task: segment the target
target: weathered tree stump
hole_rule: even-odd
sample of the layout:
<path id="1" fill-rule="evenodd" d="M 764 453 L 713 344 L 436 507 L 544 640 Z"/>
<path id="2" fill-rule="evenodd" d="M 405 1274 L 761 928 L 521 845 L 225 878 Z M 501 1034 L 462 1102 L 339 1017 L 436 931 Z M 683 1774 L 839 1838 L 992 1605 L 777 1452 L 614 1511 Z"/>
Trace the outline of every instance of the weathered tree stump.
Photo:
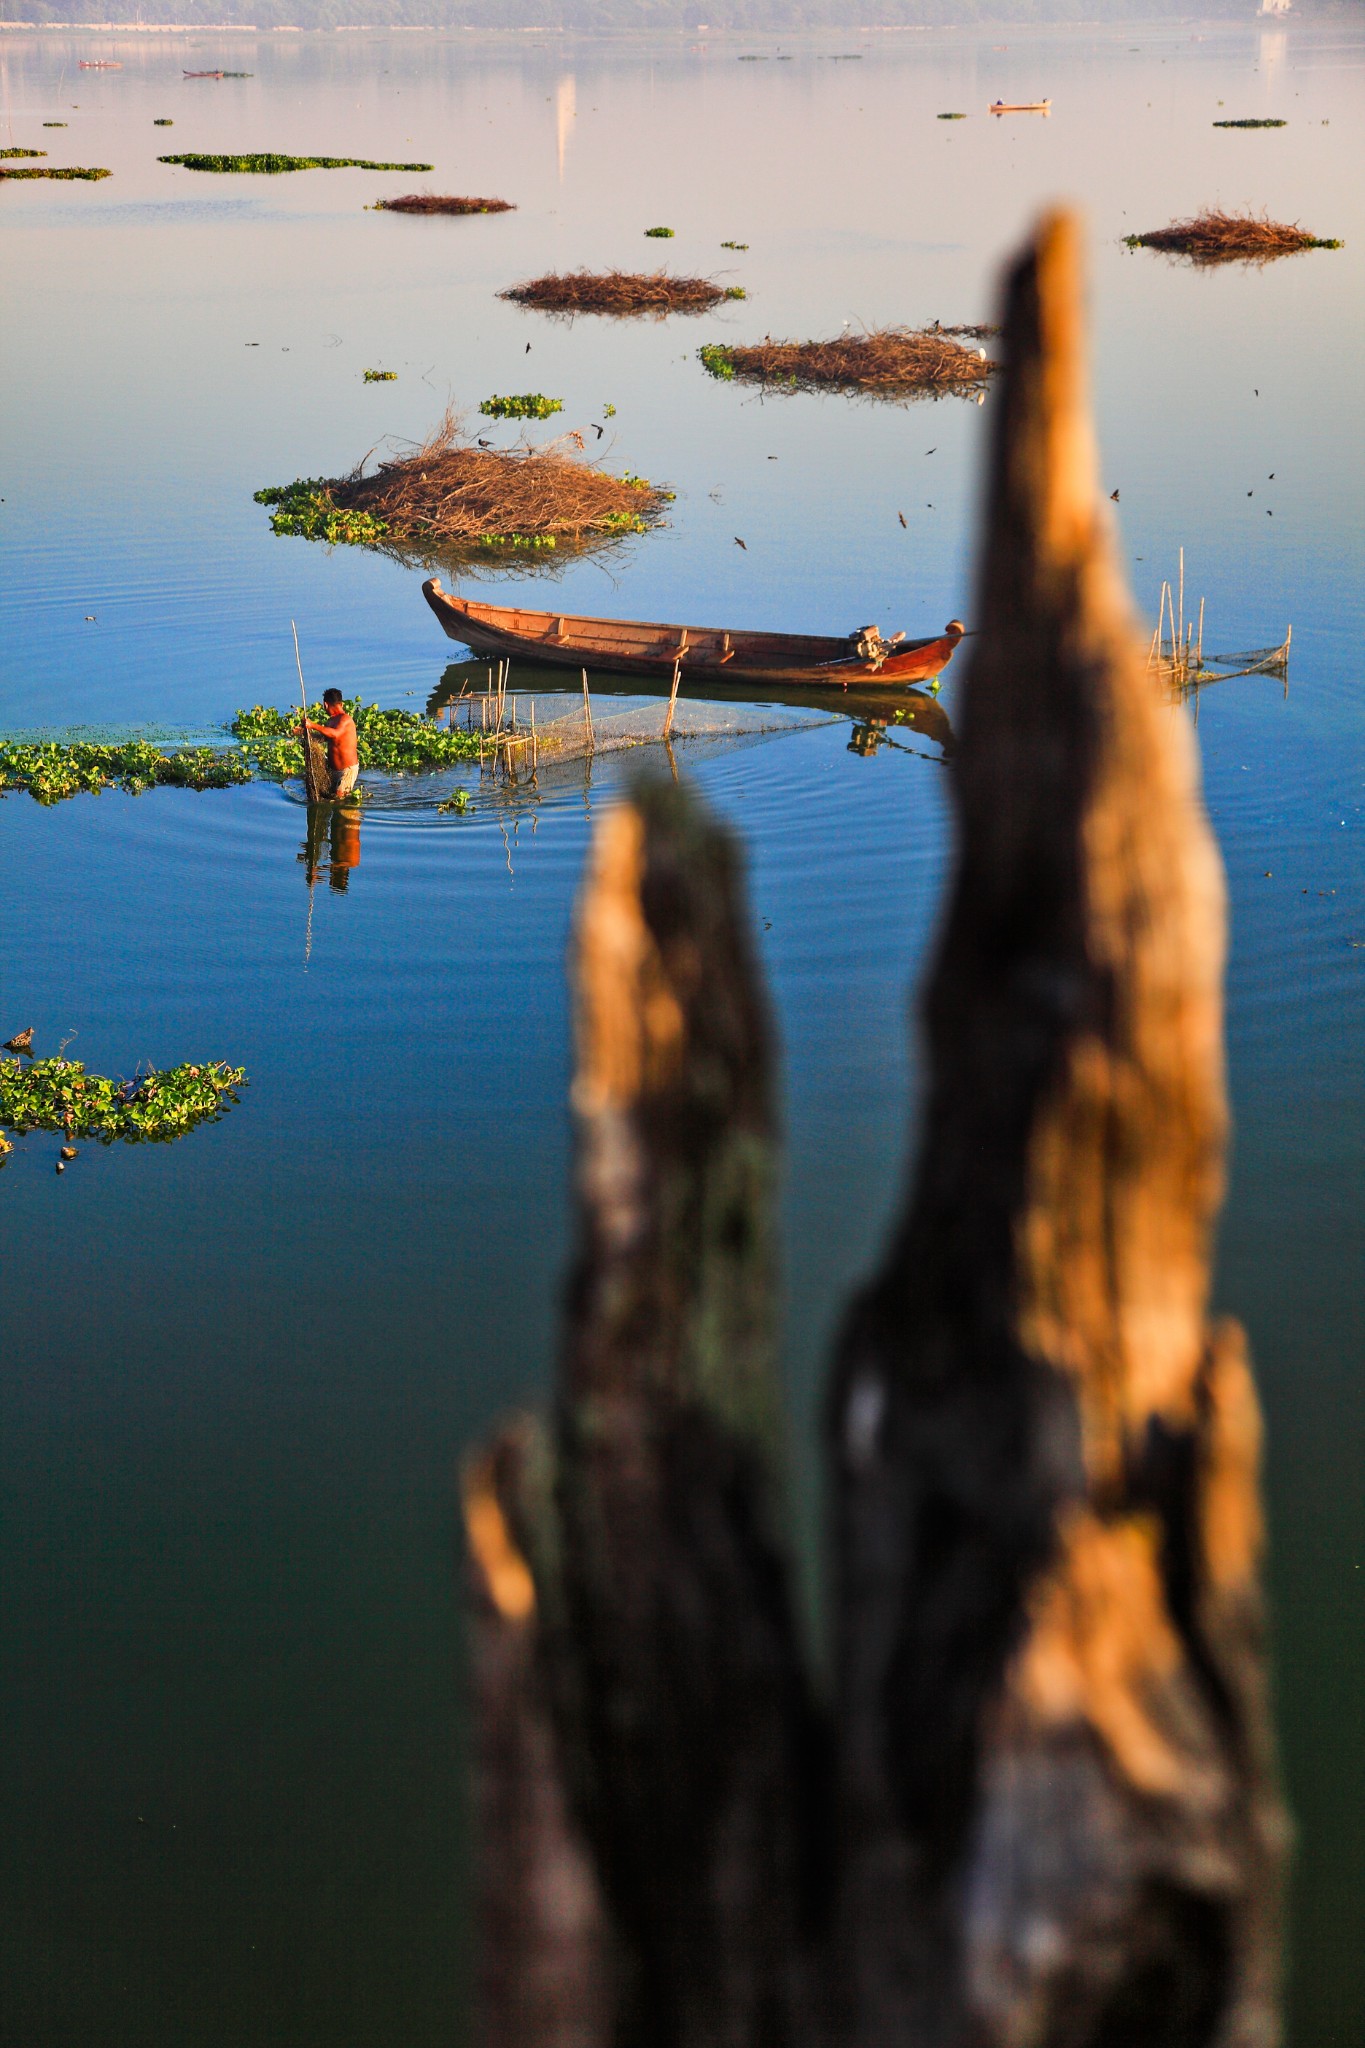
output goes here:
<path id="1" fill-rule="evenodd" d="M 835 1699 L 818 1707 L 794 1624 L 784 1533 L 782 1422 L 772 1340 L 773 1120 L 767 1031 L 729 839 L 673 788 L 644 790 L 602 821 L 580 907 L 576 955 L 579 1237 L 553 1425 L 509 1430 L 468 1482 L 481 1828 L 482 2040 L 491 2048 L 1167 2048 L 1270 2048 L 1275 2041 L 1283 1819 L 1274 1783 L 1260 1626 L 1257 1407 L 1239 1331 L 1206 1325 L 1210 1233 L 1222 1179 L 1221 881 L 1184 720 L 1160 705 L 1135 640 L 1095 478 L 1083 358 L 1077 228 L 1056 216 L 1011 273 L 974 661 L 961 729 L 958 869 L 926 1004 L 932 1087 L 906 1215 L 842 1334 L 828 1409 Z"/>

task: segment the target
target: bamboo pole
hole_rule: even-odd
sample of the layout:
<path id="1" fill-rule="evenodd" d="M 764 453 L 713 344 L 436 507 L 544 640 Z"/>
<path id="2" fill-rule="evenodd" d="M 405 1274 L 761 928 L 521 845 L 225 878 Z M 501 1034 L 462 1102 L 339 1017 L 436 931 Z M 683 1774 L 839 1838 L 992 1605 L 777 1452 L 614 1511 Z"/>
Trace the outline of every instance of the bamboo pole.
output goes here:
<path id="1" fill-rule="evenodd" d="M 585 734 L 587 751 L 590 756 L 595 753 L 595 738 L 591 713 L 588 674 L 586 667 L 581 670 L 585 727 Z"/>
<path id="2" fill-rule="evenodd" d="M 682 660 L 681 653 L 675 660 L 673 670 L 672 681 L 668 706 L 663 729 L 663 739 L 668 740 L 671 736 L 674 720 L 681 673 Z"/>
<path id="3" fill-rule="evenodd" d="M 303 761 L 303 776 L 307 803 L 311 806 L 323 800 L 318 784 L 317 768 L 312 745 L 313 737 L 309 729 L 307 697 L 295 620 L 291 619 L 291 628 L 301 693 L 303 725 L 301 734 Z"/>

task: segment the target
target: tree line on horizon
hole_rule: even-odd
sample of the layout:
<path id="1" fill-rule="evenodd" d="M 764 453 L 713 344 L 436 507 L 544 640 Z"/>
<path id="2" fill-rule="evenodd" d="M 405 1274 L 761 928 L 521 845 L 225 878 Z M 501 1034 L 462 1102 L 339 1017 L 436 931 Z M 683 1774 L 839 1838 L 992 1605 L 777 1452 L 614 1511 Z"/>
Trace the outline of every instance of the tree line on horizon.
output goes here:
<path id="1" fill-rule="evenodd" d="M 265 29 L 288 26 L 310 31 L 369 26 L 501 29 L 543 28 L 579 32 L 644 32 L 694 34 L 703 28 L 731 33 L 841 29 L 851 34 L 870 27 L 969 26 L 978 21 L 1039 25 L 1187 19 L 1252 20 L 1261 0 L 1198 0 L 1194 8 L 1182 9 L 1176 0 L 140 0 L 136 18 L 146 24 L 252 25 Z M 0 17 L 48 25 L 101 23 L 131 13 L 108 0 L 9 0 Z M 1296 13 L 1329 13 L 1356 4 L 1356 0 L 1296 0 Z"/>

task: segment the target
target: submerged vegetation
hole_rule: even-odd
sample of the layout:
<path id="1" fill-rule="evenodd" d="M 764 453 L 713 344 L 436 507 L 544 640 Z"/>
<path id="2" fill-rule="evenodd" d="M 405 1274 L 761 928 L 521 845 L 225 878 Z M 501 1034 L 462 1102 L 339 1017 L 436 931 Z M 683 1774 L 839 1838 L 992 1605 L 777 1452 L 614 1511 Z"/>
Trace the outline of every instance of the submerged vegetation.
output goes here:
<path id="1" fill-rule="evenodd" d="M 66 1157 L 74 1140 L 85 1139 L 101 1143 L 172 1142 L 202 1124 L 215 1121 L 239 1100 L 237 1092 L 246 1082 L 245 1071 L 222 1061 L 188 1064 L 119 1080 L 87 1073 L 84 1065 L 57 1055 L 37 1060 L 0 1059 L 0 1127 L 21 1135 L 40 1130 L 64 1136 Z M 0 1138 L 0 1152 L 11 1148 Z"/>
<path id="2" fill-rule="evenodd" d="M 465 559 L 480 551 L 536 552 L 561 546 L 580 549 L 644 530 L 657 522 L 670 495 L 643 478 L 613 476 L 566 452 L 562 443 L 500 451 L 468 442 L 452 409 L 423 445 L 388 459 L 367 476 L 362 468 L 337 479 L 311 478 L 257 492 L 255 501 L 271 506 L 274 532 L 328 542 L 376 546 L 406 562 L 451 552 Z"/>
<path id="3" fill-rule="evenodd" d="M 0 166 L 0 180 L 38 179 L 96 181 L 110 177 L 111 173 L 106 167 L 56 167 L 27 165 L 15 168 Z"/>
<path id="4" fill-rule="evenodd" d="M 1187 257 L 1196 264 L 1266 260 L 1317 248 L 1336 249 L 1344 245 L 1338 240 L 1318 238 L 1294 224 L 1276 223 L 1253 213 L 1237 214 L 1211 209 L 1183 221 L 1173 222 L 1167 228 L 1123 238 L 1130 249 L 1144 247 Z"/>
<path id="5" fill-rule="evenodd" d="M 41 804 L 51 804 L 79 794 L 115 788 L 136 794 L 156 786 L 172 786 L 199 790 L 224 788 L 250 779 L 250 764 L 235 755 L 205 746 L 164 749 L 142 739 L 112 744 L 49 740 L 32 743 L 14 741 L 0 742 L 0 796 L 9 791 L 26 792 Z"/>
<path id="6" fill-rule="evenodd" d="M 583 269 L 574 272 L 552 273 L 512 286 L 498 295 L 504 299 L 550 313 L 594 313 L 621 316 L 636 314 L 663 314 L 675 311 L 694 313 L 709 311 L 726 300 L 746 298 L 743 288 L 722 286 L 710 278 L 673 276 L 663 271 L 631 273 L 615 269 L 599 273 Z"/>
<path id="7" fill-rule="evenodd" d="M 494 394 L 481 402 L 478 409 L 481 415 L 499 419 L 515 418 L 544 419 L 562 411 L 564 401 L 539 393 L 504 395 Z"/>
<path id="8" fill-rule="evenodd" d="M 983 349 L 968 349 L 951 337 L 956 332 L 974 334 L 990 331 L 972 328 L 953 330 L 937 327 L 919 330 L 891 328 L 846 335 L 828 342 L 765 341 L 751 346 L 705 345 L 697 354 L 707 372 L 718 379 L 754 382 L 779 390 L 839 389 L 896 397 L 955 390 L 975 393 L 999 366 L 987 358 Z"/>
<path id="9" fill-rule="evenodd" d="M 41 158 L 46 156 L 46 151 L 14 146 L 0 148 L 0 160 L 28 158 Z"/>
<path id="10" fill-rule="evenodd" d="M 499 213 L 516 209 L 513 204 L 499 198 L 444 195 L 422 193 L 377 200 L 371 210 L 385 210 L 409 214 L 431 215 L 435 214 L 461 216 Z"/>
<path id="11" fill-rule="evenodd" d="M 430 172 L 434 167 L 428 163 L 393 163 L 343 157 L 307 157 L 268 152 L 240 155 L 192 153 L 161 156 L 156 161 L 204 172 L 277 174 L 314 169 L 358 168 L 374 171 Z"/>

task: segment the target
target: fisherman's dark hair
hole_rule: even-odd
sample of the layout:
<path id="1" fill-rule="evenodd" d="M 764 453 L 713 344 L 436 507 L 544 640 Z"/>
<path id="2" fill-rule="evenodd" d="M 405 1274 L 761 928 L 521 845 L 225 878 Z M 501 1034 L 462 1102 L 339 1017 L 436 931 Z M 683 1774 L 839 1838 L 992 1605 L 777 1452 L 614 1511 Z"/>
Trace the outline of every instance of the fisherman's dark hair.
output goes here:
<path id="1" fill-rule="evenodd" d="M 333 687 L 324 691 L 322 701 L 326 704 L 340 704 L 344 702 L 343 692 L 338 688 Z"/>

